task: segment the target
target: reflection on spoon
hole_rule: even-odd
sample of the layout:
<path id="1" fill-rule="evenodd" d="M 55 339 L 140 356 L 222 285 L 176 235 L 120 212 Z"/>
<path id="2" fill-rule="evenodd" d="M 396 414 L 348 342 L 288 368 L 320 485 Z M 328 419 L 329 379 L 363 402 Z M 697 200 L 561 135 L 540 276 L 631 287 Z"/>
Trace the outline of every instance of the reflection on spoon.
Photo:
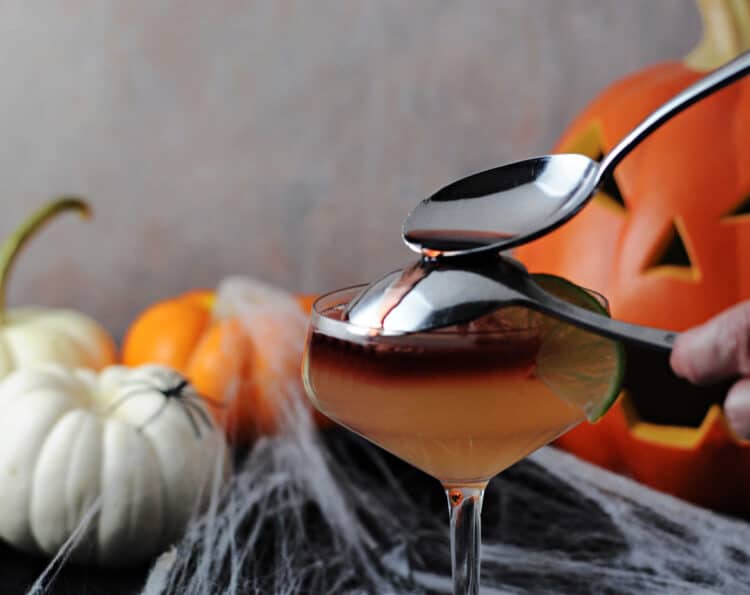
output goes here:
<path id="1" fill-rule="evenodd" d="M 632 131 L 599 163 L 583 155 L 563 154 L 537 157 L 478 173 L 450 184 L 419 204 L 408 216 L 403 225 L 402 235 L 405 242 L 411 249 L 432 257 L 437 255 L 452 256 L 484 252 L 498 252 L 527 242 L 547 233 L 573 217 L 591 198 L 597 189 L 626 155 L 652 132 L 692 104 L 746 75 L 750 70 L 750 52 L 747 52 L 698 81 L 657 109 Z"/>
<path id="2" fill-rule="evenodd" d="M 378 334 L 402 334 L 427 331 L 469 322 L 504 307 L 522 305 L 566 321 L 604 336 L 660 350 L 670 350 L 677 333 L 624 323 L 573 305 L 543 290 L 517 261 L 501 256 L 420 260 L 404 270 L 389 273 L 369 286 L 346 307 L 345 318 L 354 325 Z"/>

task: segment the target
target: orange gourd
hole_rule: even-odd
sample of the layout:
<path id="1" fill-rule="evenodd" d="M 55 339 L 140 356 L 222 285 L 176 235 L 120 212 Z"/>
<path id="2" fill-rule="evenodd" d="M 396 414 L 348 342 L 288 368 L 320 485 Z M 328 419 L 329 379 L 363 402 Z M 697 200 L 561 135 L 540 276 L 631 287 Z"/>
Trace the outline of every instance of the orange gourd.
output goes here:
<path id="1" fill-rule="evenodd" d="M 273 325 L 263 332 L 263 345 L 257 344 L 243 326 L 243 322 L 235 316 L 227 316 L 215 311 L 216 293 L 208 290 L 197 290 L 155 304 L 144 311 L 135 321 L 127 332 L 123 345 L 123 362 L 130 367 L 146 363 L 158 363 L 172 367 L 186 376 L 205 399 L 217 419 L 225 425 L 230 435 L 245 442 L 261 434 L 269 434 L 278 430 L 282 401 L 288 393 L 288 387 L 281 388 L 279 381 L 292 383 L 292 389 L 302 393 L 299 352 L 269 345 L 275 335 Z M 315 297 L 303 295 L 295 298 L 303 314 L 308 315 Z M 316 413 L 316 419 L 323 425 L 326 419 Z M 305 339 L 303 333 L 299 338 L 300 346 Z"/>
<path id="2" fill-rule="evenodd" d="M 680 331 L 700 323 L 737 302 L 750 299 L 750 79 L 744 79 L 689 109 L 652 135 L 626 159 L 581 214 L 552 234 L 516 251 L 531 271 L 556 273 L 608 296 L 613 316 L 626 321 Z M 750 512 L 750 443 L 731 434 L 720 409 L 726 386 L 698 389 L 672 376 L 666 357 L 630 349 L 625 388 L 619 402 L 599 424 L 581 426 L 558 441 L 561 446 L 597 464 L 626 472 L 656 488 L 706 506 L 729 511 Z M 655 65 L 615 83 L 590 104 L 562 136 L 556 151 L 582 153 L 596 158 L 606 153 L 650 111 L 715 67 L 750 48 L 750 2 L 746 0 L 698 0 L 704 24 L 704 39 L 684 61 Z"/>

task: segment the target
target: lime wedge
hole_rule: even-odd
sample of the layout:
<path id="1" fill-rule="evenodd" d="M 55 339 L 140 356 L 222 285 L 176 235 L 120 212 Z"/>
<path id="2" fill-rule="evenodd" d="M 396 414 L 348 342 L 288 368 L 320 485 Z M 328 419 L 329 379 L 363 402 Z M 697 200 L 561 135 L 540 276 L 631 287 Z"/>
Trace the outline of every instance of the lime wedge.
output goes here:
<path id="1" fill-rule="evenodd" d="M 605 338 L 549 316 L 539 315 L 542 343 L 537 358 L 537 376 L 560 397 L 582 408 L 590 422 L 598 420 L 614 403 L 621 389 L 625 365 L 625 354 L 623 346 L 618 342 Z M 560 277 L 544 274 L 534 274 L 533 278 L 539 286 L 557 297 L 578 306 L 609 317 L 606 301 L 600 296 L 584 289 Z"/>

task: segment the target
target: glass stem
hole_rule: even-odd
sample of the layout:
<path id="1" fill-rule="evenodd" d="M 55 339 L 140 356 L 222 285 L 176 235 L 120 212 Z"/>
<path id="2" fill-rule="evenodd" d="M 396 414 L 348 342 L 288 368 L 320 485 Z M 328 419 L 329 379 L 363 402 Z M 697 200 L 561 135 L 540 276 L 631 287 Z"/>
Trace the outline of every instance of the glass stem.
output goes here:
<path id="1" fill-rule="evenodd" d="M 478 595 L 480 578 L 481 515 L 484 492 L 484 487 L 446 487 L 450 516 L 451 551 L 452 559 L 453 588 L 454 595 Z"/>

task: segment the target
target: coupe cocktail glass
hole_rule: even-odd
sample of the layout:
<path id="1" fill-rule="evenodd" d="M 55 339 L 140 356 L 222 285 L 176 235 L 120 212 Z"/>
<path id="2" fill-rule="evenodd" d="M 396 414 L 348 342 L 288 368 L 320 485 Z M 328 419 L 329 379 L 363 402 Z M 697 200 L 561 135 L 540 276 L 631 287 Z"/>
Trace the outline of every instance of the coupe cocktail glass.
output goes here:
<path id="1" fill-rule="evenodd" d="M 365 286 L 337 290 L 320 298 L 314 305 L 302 371 L 308 395 L 316 407 L 330 418 L 439 480 L 446 491 L 450 512 L 452 564 L 455 594 L 478 594 L 479 585 L 480 517 L 484 490 L 489 479 L 585 419 L 593 404 L 560 397 L 537 373 L 537 357 L 544 342 L 544 316 L 523 308 L 508 308 L 471 324 L 423 333 L 389 336 L 344 321 L 344 308 Z"/>

